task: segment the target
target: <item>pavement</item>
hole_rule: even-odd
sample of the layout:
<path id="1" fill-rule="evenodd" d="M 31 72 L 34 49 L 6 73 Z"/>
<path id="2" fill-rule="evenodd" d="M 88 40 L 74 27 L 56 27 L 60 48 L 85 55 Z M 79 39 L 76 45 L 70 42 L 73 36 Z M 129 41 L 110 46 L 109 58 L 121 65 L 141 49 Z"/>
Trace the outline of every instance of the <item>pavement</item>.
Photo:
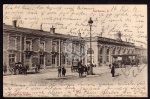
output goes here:
<path id="1" fill-rule="evenodd" d="M 147 79 L 147 65 L 144 65 L 144 64 L 137 67 L 130 67 L 130 66 L 126 68 L 116 68 L 115 71 L 115 77 L 112 77 L 111 73 L 111 69 L 108 66 L 96 67 L 93 68 L 93 73 L 96 75 L 86 75 L 84 72 L 83 77 L 84 78 L 79 78 L 79 74 L 76 72 L 74 72 L 72 73 L 70 68 L 66 68 L 66 76 L 64 77 L 58 77 L 58 74 L 57 69 L 51 69 L 41 70 L 38 74 L 32 73 L 25 75 L 11 75 L 3 76 L 3 95 L 6 96 L 11 93 L 12 94 L 15 92 L 15 95 L 11 95 L 12 96 L 16 96 L 16 94 L 18 94 L 17 96 L 19 96 L 20 92 L 32 93 L 32 96 L 38 97 L 36 96 L 39 95 L 39 97 L 46 95 L 46 97 L 50 96 L 57 97 L 58 94 L 54 93 L 56 89 L 58 88 L 62 88 L 61 90 L 57 90 L 56 92 L 62 92 L 62 90 L 68 95 L 64 97 L 70 97 L 70 92 L 67 92 L 73 88 L 77 91 L 82 88 L 97 88 L 98 86 L 104 90 L 98 90 L 99 94 L 98 92 L 97 95 L 103 95 L 103 92 L 105 89 L 114 87 L 115 88 L 122 88 L 126 86 L 130 87 L 133 84 L 131 83 L 138 84 L 146 84 L 148 80 Z M 136 93 L 140 95 L 142 94 L 146 95 L 147 89 L 144 89 L 148 87 L 146 87 L 141 91 L 142 86 L 137 86 L 139 87 L 133 85 L 133 88 L 140 88 L 140 90 L 136 89 L 137 90 L 132 89 L 127 91 L 139 91 Z M 87 93 L 93 93 L 94 89 L 93 91 L 89 89 Z M 127 84 L 124 86 L 120 85 L 120 87 L 117 86 L 120 84 Z M 64 94 L 59 94 L 59 96 L 62 96 Z M 67 88 L 67 90 L 64 90 L 64 88 Z M 43 95 L 43 89 L 45 94 Z M 120 89 L 115 89 L 119 91 Z M 72 92 L 72 96 L 73 94 L 75 92 Z M 133 95 L 133 93 L 129 93 L 132 95 Z M 89 87 L 89 86 L 93 86 L 94 87 Z M 84 89 L 81 90 L 84 91 Z M 27 88 L 28 90 L 25 89 Z M 53 92 L 53 96 L 52 94 Z"/>
<path id="2" fill-rule="evenodd" d="M 12 81 L 16 80 L 18 84 L 20 81 L 20 84 L 24 83 L 24 81 L 28 82 L 30 80 L 37 81 L 37 82 L 44 79 L 54 80 L 63 79 L 71 80 L 76 79 L 80 79 L 79 76 L 78 72 L 71 72 L 71 69 L 70 68 L 66 68 L 66 76 L 64 77 L 58 77 L 58 73 L 57 69 L 50 69 L 42 70 L 38 73 L 34 74 L 36 73 L 32 73 L 25 75 L 13 75 L 3 76 L 3 82 L 6 83 L 10 83 Z M 120 81 L 124 81 L 124 79 L 128 79 L 129 80 L 134 78 L 132 77 L 136 78 L 133 76 L 137 76 L 135 77 L 139 79 L 141 79 L 140 77 L 142 76 L 143 79 L 146 79 L 147 77 L 146 73 L 145 73 L 147 70 L 147 65 L 141 65 L 141 70 L 137 69 L 137 67 L 133 67 L 128 69 L 129 68 L 124 69 L 126 68 L 116 68 L 115 71 L 115 76 L 116 74 L 115 80 L 116 78 L 120 80 Z M 104 66 L 100 67 L 93 67 L 93 73 L 96 75 L 88 75 L 84 73 L 83 75 L 83 79 L 88 79 L 86 78 L 95 79 L 95 77 L 98 77 L 103 80 L 101 81 L 108 82 L 109 82 L 110 79 L 114 79 L 111 74 L 111 69 L 107 66 Z"/>

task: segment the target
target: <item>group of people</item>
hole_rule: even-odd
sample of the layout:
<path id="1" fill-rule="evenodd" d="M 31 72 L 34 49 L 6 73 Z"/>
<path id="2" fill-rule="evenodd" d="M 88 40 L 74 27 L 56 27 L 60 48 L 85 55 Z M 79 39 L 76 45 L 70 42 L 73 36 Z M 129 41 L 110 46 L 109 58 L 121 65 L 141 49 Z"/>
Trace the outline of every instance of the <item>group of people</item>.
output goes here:
<path id="1" fill-rule="evenodd" d="M 59 65 L 58 70 L 58 77 L 61 77 L 61 73 L 63 77 L 64 75 L 65 77 L 66 71 L 65 67 L 62 67 L 62 69 Z"/>
<path id="2" fill-rule="evenodd" d="M 14 69 L 15 74 L 22 74 L 27 75 L 27 66 L 25 64 L 24 66 L 21 64 L 16 64 L 15 68 Z"/>
<path id="3" fill-rule="evenodd" d="M 79 62 L 78 63 L 78 69 L 79 77 L 82 78 L 83 76 L 84 71 L 85 73 L 86 74 L 88 75 L 90 73 L 88 71 L 90 70 L 90 66 L 83 65 L 81 61 Z M 93 65 L 92 65 L 93 67 L 95 66 Z"/>

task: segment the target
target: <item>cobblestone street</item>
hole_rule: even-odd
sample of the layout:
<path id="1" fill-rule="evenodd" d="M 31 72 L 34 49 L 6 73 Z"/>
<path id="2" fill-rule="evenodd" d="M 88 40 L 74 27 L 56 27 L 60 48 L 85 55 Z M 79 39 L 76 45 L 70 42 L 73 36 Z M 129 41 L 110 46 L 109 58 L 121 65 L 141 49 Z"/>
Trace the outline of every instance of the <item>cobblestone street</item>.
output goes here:
<path id="1" fill-rule="evenodd" d="M 144 84 L 147 84 L 147 65 L 141 65 L 140 64 L 139 69 L 136 67 L 129 68 L 129 67 L 125 69 L 126 68 L 116 68 L 115 73 L 116 76 L 114 77 L 111 75 L 109 67 L 104 66 L 102 67 L 94 67 L 93 70 L 95 74 L 96 75 L 88 75 L 84 74 L 83 76 L 84 76 L 83 78 L 79 78 L 79 74 L 76 72 L 71 72 L 70 68 L 67 68 L 67 72 L 65 77 L 58 77 L 57 69 L 51 69 L 43 70 L 39 73 L 37 74 L 19 75 L 15 75 L 3 76 L 3 85 L 4 89 L 7 89 L 9 85 L 10 86 L 16 86 L 20 85 L 27 86 L 31 85 L 32 82 L 33 86 L 35 84 L 43 85 L 41 87 L 44 85 L 50 84 L 52 83 L 58 86 L 68 84 L 74 84 L 74 86 L 76 89 L 80 89 L 78 88 L 81 87 L 82 84 L 93 84 L 98 86 L 100 83 L 107 84 L 102 86 L 102 87 L 106 87 L 106 85 L 112 84 L 117 86 L 119 82 L 120 83 L 124 83 L 125 82 L 131 84 L 131 83 L 144 82 Z M 4 91 L 6 92 L 2 93 L 5 95 L 7 90 Z"/>

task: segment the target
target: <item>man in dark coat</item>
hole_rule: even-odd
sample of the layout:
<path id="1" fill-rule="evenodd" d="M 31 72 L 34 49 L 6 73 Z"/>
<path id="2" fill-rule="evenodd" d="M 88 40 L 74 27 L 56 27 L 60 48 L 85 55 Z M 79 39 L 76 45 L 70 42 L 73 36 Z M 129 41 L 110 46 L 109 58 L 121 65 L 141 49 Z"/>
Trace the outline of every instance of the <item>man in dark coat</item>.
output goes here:
<path id="1" fill-rule="evenodd" d="M 78 62 L 78 67 L 79 77 L 82 77 L 82 66 L 81 62 L 82 61 Z"/>
<path id="2" fill-rule="evenodd" d="M 23 67 L 23 71 L 24 75 L 27 75 L 27 65 L 24 65 Z"/>
<path id="3" fill-rule="evenodd" d="M 113 62 L 111 70 L 112 77 L 114 77 L 115 73 L 115 64 Z"/>
<path id="4" fill-rule="evenodd" d="M 65 76 L 66 70 L 63 66 L 62 71 L 62 75 Z"/>
<path id="5" fill-rule="evenodd" d="M 61 67 L 59 65 L 58 70 L 58 77 L 61 77 Z"/>
<path id="6" fill-rule="evenodd" d="M 111 64 L 109 64 L 109 68 L 111 69 Z"/>
<path id="7" fill-rule="evenodd" d="M 85 74 L 87 74 L 87 66 L 85 64 L 84 69 Z"/>
<path id="8" fill-rule="evenodd" d="M 83 77 L 84 69 L 84 68 L 81 64 L 81 77 Z"/>

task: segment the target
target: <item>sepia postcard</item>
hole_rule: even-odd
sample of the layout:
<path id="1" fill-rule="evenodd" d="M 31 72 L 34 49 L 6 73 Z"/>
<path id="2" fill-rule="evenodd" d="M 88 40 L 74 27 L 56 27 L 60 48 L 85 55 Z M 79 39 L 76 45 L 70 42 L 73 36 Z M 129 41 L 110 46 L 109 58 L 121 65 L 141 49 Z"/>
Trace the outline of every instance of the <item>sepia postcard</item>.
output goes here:
<path id="1" fill-rule="evenodd" d="M 4 4 L 3 7 L 3 97 L 148 97 L 148 78 L 147 45 L 147 5 L 126 5 L 128 4 L 120 5 L 113 5 L 99 4 L 95 5 L 89 4 L 84 5 L 84 4 L 42 4 Z"/>

